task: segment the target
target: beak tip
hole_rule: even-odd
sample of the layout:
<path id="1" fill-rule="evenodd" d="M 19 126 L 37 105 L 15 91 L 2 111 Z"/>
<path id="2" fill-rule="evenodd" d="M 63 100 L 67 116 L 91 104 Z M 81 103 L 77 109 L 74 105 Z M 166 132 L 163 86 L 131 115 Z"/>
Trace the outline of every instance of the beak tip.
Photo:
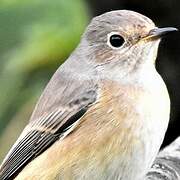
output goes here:
<path id="1" fill-rule="evenodd" d="M 174 27 L 170 27 L 172 28 L 172 31 L 179 31 L 179 29 Z"/>

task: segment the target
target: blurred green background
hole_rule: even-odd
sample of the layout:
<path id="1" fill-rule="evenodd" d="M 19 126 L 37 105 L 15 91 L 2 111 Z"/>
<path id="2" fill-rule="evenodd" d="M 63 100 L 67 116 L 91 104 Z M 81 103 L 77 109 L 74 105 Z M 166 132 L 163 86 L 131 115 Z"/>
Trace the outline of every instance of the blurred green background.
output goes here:
<path id="1" fill-rule="evenodd" d="M 92 16 L 98 15 L 107 11 L 119 9 L 130 9 L 141 13 L 149 17 L 160 27 L 174 26 L 180 29 L 180 1 L 178 0 L 123 0 L 32 0 L 0 0 L 0 162 L 17 138 L 27 122 L 39 97 L 50 78 L 58 67 L 69 55 L 77 45 L 84 30 Z M 157 68 L 160 73 L 167 84 L 171 99 L 171 122 L 167 131 L 165 140 L 163 145 L 166 145 L 174 140 L 180 133 L 179 127 L 180 111 L 179 112 L 180 102 L 180 41 L 180 34 L 175 34 L 169 37 L 164 38 L 160 45 L 157 63 Z"/>
<path id="2" fill-rule="evenodd" d="M 34 0 L 1 0 L 0 3 L 0 162 L 27 122 L 30 116 L 34 106 L 45 85 L 59 65 L 65 60 L 77 44 L 84 29 L 89 19 L 89 15 L 86 3 L 82 0 Z"/>

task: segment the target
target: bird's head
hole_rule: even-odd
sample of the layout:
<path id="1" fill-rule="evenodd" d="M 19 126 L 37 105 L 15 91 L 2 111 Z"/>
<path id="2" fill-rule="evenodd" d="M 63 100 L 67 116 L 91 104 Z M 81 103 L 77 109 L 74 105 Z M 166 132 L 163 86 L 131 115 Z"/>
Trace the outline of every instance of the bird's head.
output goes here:
<path id="1" fill-rule="evenodd" d="M 161 37 L 170 32 L 175 31 L 178 29 L 169 27 L 167 28 L 157 28 L 152 20 L 138 13 L 132 11 L 124 10 L 119 10 L 115 11 L 112 11 L 93 18 L 91 22 L 87 28 L 84 34 L 81 43 L 81 47 L 86 50 L 81 52 L 88 54 L 88 60 L 91 61 L 97 65 L 106 68 L 118 67 L 120 69 L 130 72 L 137 69 L 142 65 L 146 64 L 153 65 L 155 61 L 157 54 L 158 47 Z"/>

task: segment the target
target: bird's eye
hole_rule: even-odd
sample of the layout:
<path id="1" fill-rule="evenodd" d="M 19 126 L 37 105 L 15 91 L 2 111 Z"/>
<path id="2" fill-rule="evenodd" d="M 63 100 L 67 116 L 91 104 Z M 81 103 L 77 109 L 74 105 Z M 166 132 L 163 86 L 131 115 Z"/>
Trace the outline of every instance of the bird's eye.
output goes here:
<path id="1" fill-rule="evenodd" d="M 109 43 L 112 47 L 117 48 L 121 47 L 124 43 L 125 41 L 123 37 L 121 35 L 117 34 L 111 34 L 109 37 Z"/>

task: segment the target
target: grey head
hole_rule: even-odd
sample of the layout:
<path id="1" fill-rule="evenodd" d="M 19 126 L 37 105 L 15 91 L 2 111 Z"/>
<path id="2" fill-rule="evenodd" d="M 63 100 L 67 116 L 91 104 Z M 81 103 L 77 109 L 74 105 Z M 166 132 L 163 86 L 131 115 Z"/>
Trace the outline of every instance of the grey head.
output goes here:
<path id="1" fill-rule="evenodd" d="M 108 71 L 116 70 L 121 71 L 121 74 L 125 74 L 133 72 L 148 64 L 148 65 L 153 66 L 157 55 L 158 46 L 160 41 L 161 36 L 168 32 L 175 31 L 175 28 L 157 28 L 152 20 L 138 13 L 132 11 L 126 10 L 119 10 L 115 11 L 112 11 L 93 18 L 82 37 L 80 44 L 75 52 L 76 56 L 77 54 L 90 63 L 97 67 L 100 67 Z"/>

